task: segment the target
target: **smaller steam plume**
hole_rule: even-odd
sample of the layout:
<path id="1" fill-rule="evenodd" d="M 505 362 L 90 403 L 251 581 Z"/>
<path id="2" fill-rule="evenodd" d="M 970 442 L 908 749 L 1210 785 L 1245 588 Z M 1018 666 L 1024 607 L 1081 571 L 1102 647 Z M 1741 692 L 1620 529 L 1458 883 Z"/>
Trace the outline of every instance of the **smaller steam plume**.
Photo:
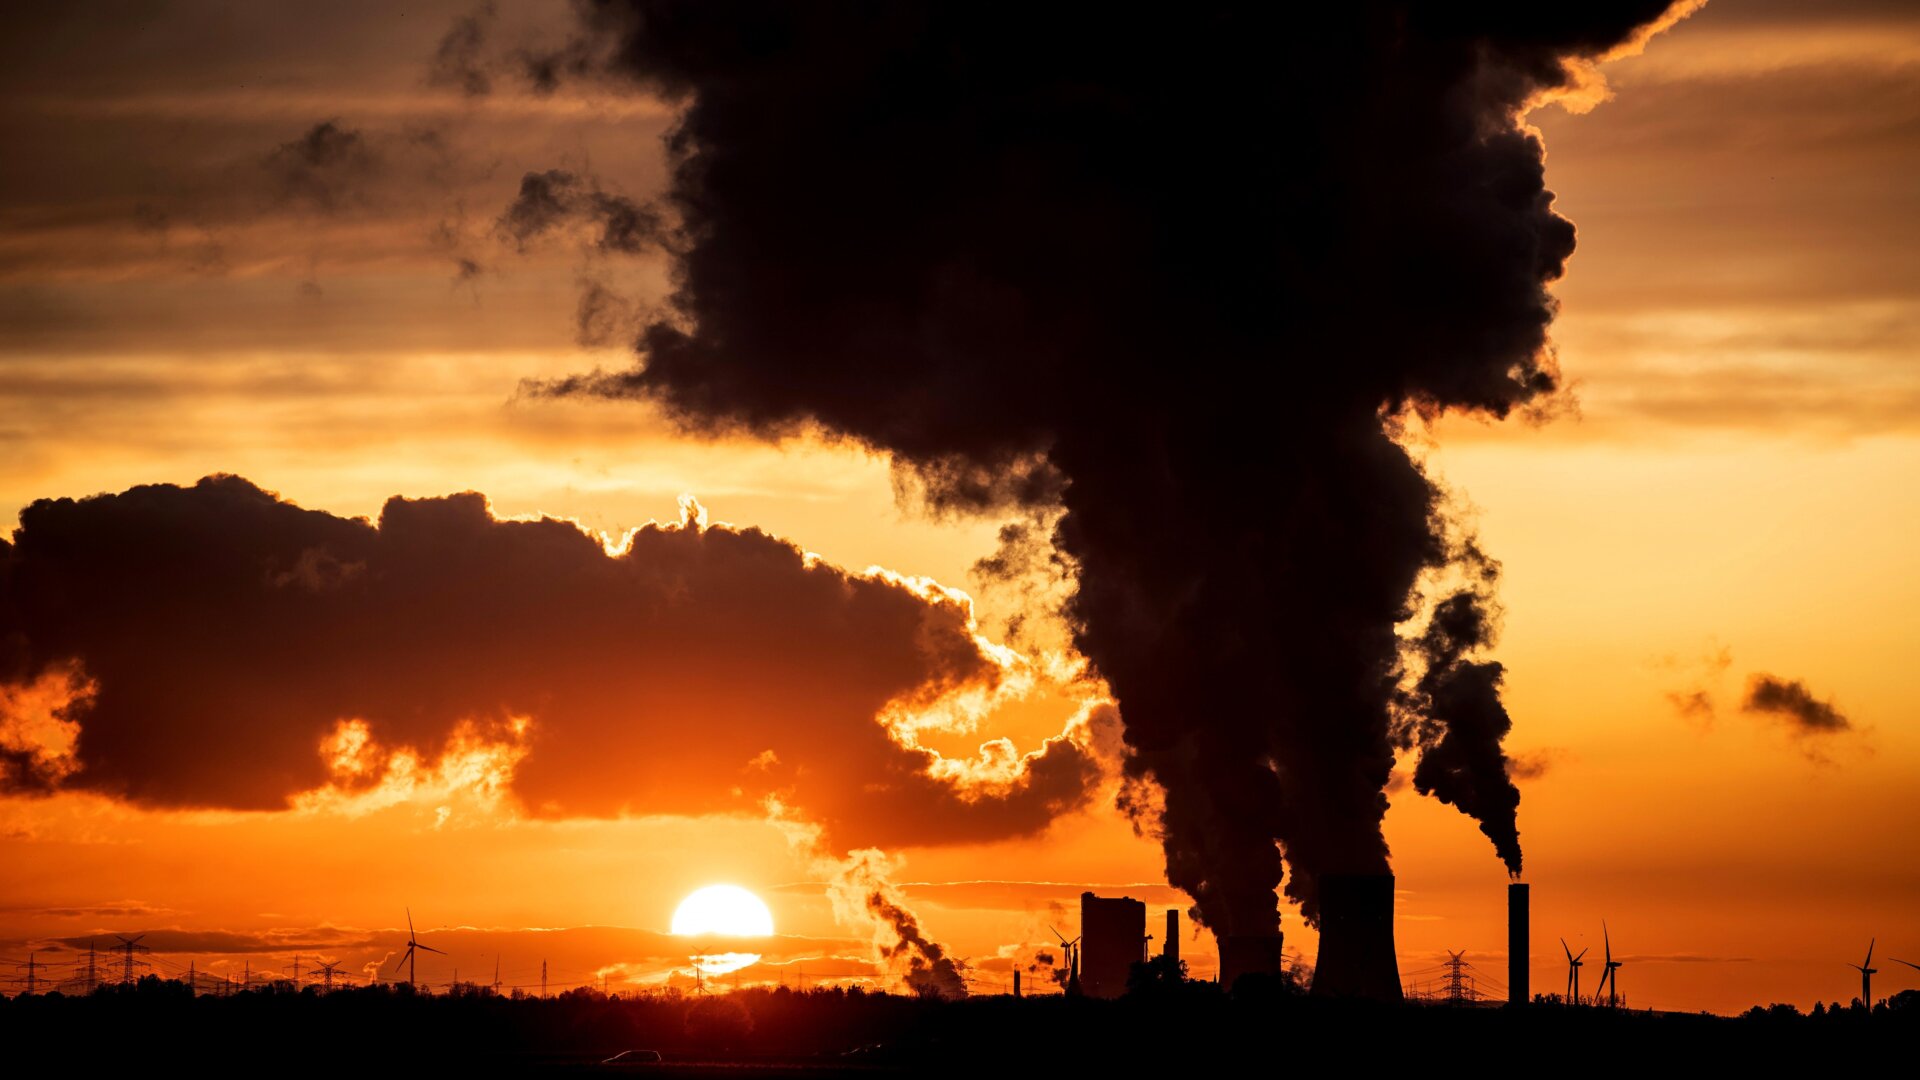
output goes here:
<path id="1" fill-rule="evenodd" d="M 883 851 L 871 848 L 852 851 L 846 859 L 835 864 L 828 891 L 840 922 L 853 927 L 864 925 L 871 929 L 875 948 L 892 974 L 918 995 L 957 998 L 967 993 L 960 963 L 948 955 L 946 948 L 926 935 L 917 917 L 906 907 L 903 893 L 891 880 L 895 865 Z"/>

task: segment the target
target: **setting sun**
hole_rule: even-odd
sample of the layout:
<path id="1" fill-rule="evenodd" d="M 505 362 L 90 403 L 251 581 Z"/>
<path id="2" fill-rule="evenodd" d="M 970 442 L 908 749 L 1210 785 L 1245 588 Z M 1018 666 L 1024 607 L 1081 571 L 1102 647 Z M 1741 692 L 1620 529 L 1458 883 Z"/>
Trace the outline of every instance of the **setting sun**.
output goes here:
<path id="1" fill-rule="evenodd" d="M 770 910 L 757 896 L 740 886 L 722 884 L 704 887 L 687 896 L 675 910 L 671 923 L 672 933 L 679 936 L 720 935 L 731 937 L 764 937 L 773 935 L 773 924 Z"/>

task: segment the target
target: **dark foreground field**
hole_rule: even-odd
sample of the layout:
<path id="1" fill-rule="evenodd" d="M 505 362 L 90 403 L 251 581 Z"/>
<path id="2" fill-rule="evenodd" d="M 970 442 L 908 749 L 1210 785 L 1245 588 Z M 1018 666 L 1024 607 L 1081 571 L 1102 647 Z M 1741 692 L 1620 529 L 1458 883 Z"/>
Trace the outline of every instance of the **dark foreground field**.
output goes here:
<path id="1" fill-rule="evenodd" d="M 751 991 L 717 997 L 612 999 L 579 990 L 554 999 L 515 999 L 488 995 L 414 996 L 403 987 L 189 997 L 183 985 L 150 978 L 137 987 L 105 989 L 85 998 L 46 995 L 0 1001 L 0 1035 L 11 1067 L 102 1069 L 372 1074 L 600 1075 L 617 1072 L 598 1063 L 621 1050 L 654 1049 L 666 1060 L 632 1070 L 658 1076 L 834 1076 L 964 1074 L 1267 1074 L 1316 1070 L 1482 1069 L 1504 1073 L 1690 1072 L 1819 1062 L 1824 1074 L 1851 1061 L 1906 1060 L 1920 1040 L 1920 993 L 1903 993 L 1871 1014 L 1854 1008 L 1811 1017 L 1780 1007 L 1734 1018 L 1537 1005 L 1524 1009 L 1433 1006 L 1366 1006 L 1274 993 L 1227 996 L 1205 983 L 1109 1002 L 1056 997 L 946 1001 L 844 991 Z"/>

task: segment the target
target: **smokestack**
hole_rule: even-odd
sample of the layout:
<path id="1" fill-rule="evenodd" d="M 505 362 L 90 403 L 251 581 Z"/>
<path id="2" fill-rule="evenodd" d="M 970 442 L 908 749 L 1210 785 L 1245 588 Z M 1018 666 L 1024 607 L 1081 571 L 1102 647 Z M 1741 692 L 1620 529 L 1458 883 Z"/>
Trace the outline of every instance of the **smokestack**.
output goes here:
<path id="1" fill-rule="evenodd" d="M 1021 978 L 1021 972 L 1016 969 L 1013 973 L 1013 987 L 1012 985 L 1013 996 L 1017 999 L 1022 997 Z"/>
<path id="2" fill-rule="evenodd" d="M 1177 909 L 1169 909 L 1166 913 L 1166 928 L 1163 943 L 1163 954 L 1171 965 L 1177 967 L 1180 960 L 1180 940 L 1179 913 Z"/>
<path id="3" fill-rule="evenodd" d="M 1526 883 L 1512 882 L 1508 888 L 1509 912 L 1509 977 L 1509 1005 L 1521 1005 L 1530 1002 L 1530 889 Z"/>
<path id="4" fill-rule="evenodd" d="M 1393 933 L 1394 877 L 1390 874 L 1332 874 L 1322 877 L 1319 884 L 1321 936 L 1312 989 L 1315 995 L 1397 1002 L 1402 1000 Z"/>

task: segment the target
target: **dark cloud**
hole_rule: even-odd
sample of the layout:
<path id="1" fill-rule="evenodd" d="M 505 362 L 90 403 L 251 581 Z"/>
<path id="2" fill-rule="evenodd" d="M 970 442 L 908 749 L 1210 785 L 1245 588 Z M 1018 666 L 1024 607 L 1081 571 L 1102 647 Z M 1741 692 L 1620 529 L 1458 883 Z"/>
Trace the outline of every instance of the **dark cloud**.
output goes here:
<path id="1" fill-rule="evenodd" d="M 428 81 L 432 86 L 456 88 L 470 97 L 484 96 L 492 90 L 492 80 L 485 66 L 485 51 L 489 27 L 495 16 L 493 3 L 486 3 L 454 21 L 437 45 L 429 68 Z"/>
<path id="2" fill-rule="evenodd" d="M 423 761 L 474 753 L 533 815 L 732 812 L 758 814 L 771 796 L 838 843 L 959 843 L 1033 832 L 1086 799 L 1099 771 L 1077 728 L 1024 758 L 998 743 L 972 763 L 936 758 L 893 721 L 952 706 L 957 694 L 991 694 L 1017 672 L 983 648 L 961 599 L 878 572 L 855 576 L 761 531 L 687 522 L 638 529 L 618 555 L 568 521 L 499 521 L 479 494 L 388 502 L 377 523 L 298 508 L 236 477 L 211 477 L 189 488 L 160 484 L 82 500 L 43 500 L 25 508 L 11 544 L 0 542 L 0 685 L 37 685 L 51 673 L 82 672 L 91 693 L 71 711 L 79 733 L 64 785 L 160 807 L 281 808 L 299 791 L 380 783 L 392 751 L 411 748 Z"/>
<path id="3" fill-rule="evenodd" d="M 1169 880 L 1193 896 L 1205 924 L 1234 935 L 1273 932 L 1285 848 L 1289 890 L 1314 918 L 1319 875 L 1387 870 L 1381 824 L 1402 706 L 1419 708 L 1422 787 L 1476 814 L 1508 865 L 1519 866 L 1497 666 L 1477 656 L 1493 623 L 1478 591 L 1454 602 L 1431 679 L 1412 700 L 1401 693 L 1401 624 L 1420 576 L 1456 559 L 1439 492 L 1381 419 L 1405 409 L 1503 415 L 1541 407 L 1559 388 L 1545 334 L 1574 226 L 1553 212 L 1539 139 L 1516 119 L 1536 96 L 1583 81 L 1582 65 L 1629 40 L 1668 9 L 1665 0 L 1550 5 L 1377 3 L 1291 8 L 1204 4 L 1148 20 L 1081 5 L 734 6 L 612 0 L 586 7 L 575 61 L 681 104 L 666 204 L 676 218 L 676 286 L 670 310 L 644 328 L 635 369 L 553 383 L 547 393 L 647 397 L 694 429 L 780 435 L 820 426 L 886 451 L 935 510 L 1022 504 L 1058 512 L 1051 539 L 1078 576 L 1065 610 L 1078 646 L 1120 698 L 1133 773 L 1164 788 L 1163 801 L 1130 789 L 1164 843 Z"/>
<path id="4" fill-rule="evenodd" d="M 945 910 L 971 909 L 984 910 L 1039 910 L 1054 904 L 1077 904 L 1081 893 L 1090 891 L 1102 894 L 1126 894 L 1149 903 L 1170 905 L 1183 903 L 1178 891 L 1161 882 L 1073 882 L 999 880 L 963 880 L 959 881 L 898 881 L 895 886 L 918 901 L 930 902 Z M 774 888 L 779 891 L 816 891 L 828 882 L 791 882 Z"/>
<path id="5" fill-rule="evenodd" d="M 657 209 L 600 189 L 594 181 L 567 170 L 553 169 L 524 174 L 517 196 L 499 218 L 498 228 L 522 250 L 534 241 L 569 223 L 580 222 L 597 232 L 592 246 L 601 253 L 634 255 L 657 249 L 664 238 L 662 219 Z"/>
<path id="6" fill-rule="evenodd" d="M 152 929 L 120 931 L 125 936 L 145 935 L 140 943 L 156 953 L 235 954 L 269 954 L 297 949 L 311 950 L 368 948 L 377 944 L 363 932 L 325 928 L 303 929 L 268 932 L 241 932 L 213 930 Z M 51 940 L 70 949 L 84 950 L 90 942 L 102 948 L 109 948 L 114 940 L 109 932 L 67 936 Z"/>
<path id="7" fill-rule="evenodd" d="M 1831 700 L 1823 701 L 1816 698 L 1803 681 L 1786 679 L 1766 673 L 1756 673 L 1749 680 L 1742 710 L 1767 715 L 1781 722 L 1796 736 L 1823 736 L 1854 731 L 1854 724 L 1837 709 Z"/>
<path id="8" fill-rule="evenodd" d="M 172 914 L 171 909 L 156 906 L 140 901 L 124 901 L 86 905 L 0 908 L 0 913 L 11 914 L 28 914 L 59 918 L 147 918 Z"/>
<path id="9" fill-rule="evenodd" d="M 590 279 L 582 282 L 576 308 L 576 342 L 587 347 L 605 346 L 630 337 L 630 332 L 637 324 L 637 317 L 632 303 L 599 280 Z"/>
<path id="10" fill-rule="evenodd" d="M 1702 732 L 1711 730 L 1718 715 L 1718 690 L 1720 682 L 1733 663 L 1732 651 L 1723 645 L 1711 644 L 1694 659 L 1668 655 L 1655 661 L 1656 666 L 1685 673 L 1687 677 L 1686 685 L 1663 693 L 1664 698 L 1680 718 Z"/>
<path id="11" fill-rule="evenodd" d="M 364 199 L 364 189 L 383 164 L 360 131 L 342 126 L 336 119 L 313 124 L 301 137 L 279 145 L 266 159 L 266 168 L 281 198 L 323 212 L 332 212 L 347 204 Z"/>
<path id="12" fill-rule="evenodd" d="M 1516 782 L 1534 781 L 1544 778 L 1556 765 L 1563 755 L 1560 751 L 1550 749 L 1529 753 L 1510 755 L 1507 773 Z"/>
<path id="13" fill-rule="evenodd" d="M 1682 718 L 1704 729 L 1710 727 L 1716 716 L 1716 708 L 1711 693 L 1705 690 L 1696 689 L 1683 691 L 1669 691 L 1663 696 Z"/>

